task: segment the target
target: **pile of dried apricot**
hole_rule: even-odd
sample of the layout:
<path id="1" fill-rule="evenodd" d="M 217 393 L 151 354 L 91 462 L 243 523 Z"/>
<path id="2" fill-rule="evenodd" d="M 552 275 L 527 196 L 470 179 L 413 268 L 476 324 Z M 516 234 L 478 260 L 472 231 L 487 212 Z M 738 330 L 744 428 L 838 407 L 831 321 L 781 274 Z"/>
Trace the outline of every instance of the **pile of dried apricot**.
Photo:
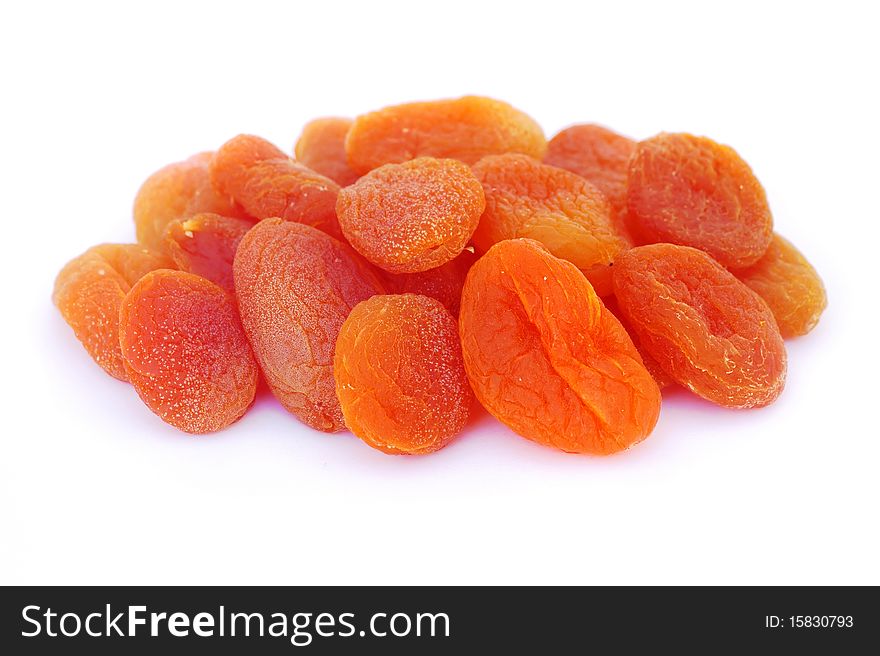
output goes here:
<path id="1" fill-rule="evenodd" d="M 308 426 L 327 433 L 349 429 L 371 447 L 390 454 L 427 454 L 445 446 L 466 427 L 476 400 L 494 417 L 527 439 L 568 452 L 606 455 L 627 449 L 650 435 L 660 417 L 661 391 L 678 386 L 725 408 L 756 408 L 772 403 L 784 388 L 787 358 L 784 340 L 812 331 L 827 304 L 823 282 L 803 255 L 775 231 L 765 191 L 746 162 L 733 149 L 701 136 L 665 133 L 637 142 L 598 125 L 582 124 L 564 129 L 548 142 L 536 121 L 502 101 L 470 96 L 389 107 L 354 118 L 320 118 L 306 125 L 291 156 L 259 136 L 243 135 L 160 170 L 145 181 L 133 202 L 136 243 L 96 245 L 64 266 L 56 278 L 53 301 L 89 354 L 108 374 L 131 384 L 150 410 L 180 431 L 203 433 L 219 430 L 241 418 L 253 403 L 260 377 L 280 404 Z"/>

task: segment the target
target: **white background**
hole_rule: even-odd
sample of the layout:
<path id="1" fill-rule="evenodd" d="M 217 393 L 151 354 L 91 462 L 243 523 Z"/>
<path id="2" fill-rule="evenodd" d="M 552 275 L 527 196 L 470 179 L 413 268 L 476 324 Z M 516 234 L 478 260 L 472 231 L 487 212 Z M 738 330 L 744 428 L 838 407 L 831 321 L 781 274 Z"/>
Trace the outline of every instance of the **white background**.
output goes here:
<path id="1" fill-rule="evenodd" d="M 877 17 L 871 3 L 703 3 L 457 2 L 372 2 L 206 3 L 6 3 L 0 17 L 2 76 L 2 377 L 3 423 L 0 457 L 0 583 L 235 584 L 669 583 L 878 584 L 878 435 L 878 186 L 880 182 Z M 449 448 L 422 459 L 384 456 L 348 434 L 329 436 L 308 430 L 266 397 L 239 424 L 219 434 L 195 438 L 176 432 L 149 413 L 129 386 L 111 379 L 92 363 L 49 301 L 54 275 L 66 261 L 97 242 L 133 240 L 131 204 L 139 184 L 159 166 L 217 146 L 240 131 L 261 134 L 290 151 L 304 121 L 323 115 L 349 115 L 408 100 L 456 96 L 469 92 L 502 98 L 535 116 L 550 136 L 568 123 L 596 121 L 639 139 L 663 130 L 701 133 L 738 148 L 766 186 L 778 226 L 814 263 L 826 281 L 830 307 L 812 335 L 790 342 L 788 386 L 777 404 L 760 411 L 729 412 L 678 392 L 667 395 L 656 432 L 632 451 L 606 459 L 565 455 L 520 439 L 484 414 Z"/>

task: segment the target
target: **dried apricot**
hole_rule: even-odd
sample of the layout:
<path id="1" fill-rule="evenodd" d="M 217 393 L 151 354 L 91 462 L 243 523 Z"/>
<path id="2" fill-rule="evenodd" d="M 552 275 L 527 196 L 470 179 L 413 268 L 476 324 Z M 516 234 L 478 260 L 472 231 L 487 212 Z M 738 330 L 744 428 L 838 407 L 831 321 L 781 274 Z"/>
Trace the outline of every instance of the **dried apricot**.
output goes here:
<path id="1" fill-rule="evenodd" d="M 533 119 L 506 103 L 488 98 L 475 96 L 467 96 L 456 99 L 411 103 L 394 106 L 360 116 L 355 120 L 348 133 L 345 144 L 348 163 L 356 173 L 363 174 L 386 163 L 400 163 L 422 156 L 457 159 L 467 164 L 473 164 L 486 155 L 516 152 L 539 158 L 546 152 L 546 142 L 542 129 Z"/>
<path id="2" fill-rule="evenodd" d="M 214 155 L 209 167 L 210 179 L 216 188 L 235 199 L 250 215 L 260 219 L 276 217 L 316 227 L 335 237 L 341 236 L 336 218 L 335 209 L 339 186 L 328 178 L 293 160 L 266 140 L 250 135 L 240 135 L 228 141 Z"/>
<path id="3" fill-rule="evenodd" d="M 123 299 L 135 282 L 148 272 L 159 268 L 174 267 L 170 259 L 139 244 L 103 244 L 91 248 L 65 265 L 55 280 L 53 301 L 88 353 L 111 376 L 124 381 L 128 380 L 122 361 L 119 343 L 119 309 Z"/>
<path id="4" fill-rule="evenodd" d="M 189 433 L 205 433 L 219 430 L 239 419 L 253 402 L 259 374 L 257 365 L 240 323 L 234 303 L 228 293 L 210 281 L 190 273 L 162 269 L 147 274 L 133 286 L 121 305 L 119 317 L 119 337 L 126 372 L 141 399 L 163 421 Z"/>
<path id="5" fill-rule="evenodd" d="M 232 269 L 235 253 L 239 243 L 244 236 L 254 225 L 252 221 L 221 216 L 216 214 L 202 213 L 191 217 L 173 220 L 167 225 L 164 239 L 165 249 L 180 270 L 202 276 L 229 291 L 234 292 L 233 273 Z"/>
<path id="6" fill-rule="evenodd" d="M 693 248 L 668 244 L 654 244 L 629 250 L 618 258 L 614 268 L 614 291 L 621 310 L 639 338 L 642 346 L 674 380 L 700 396 L 725 407 L 742 408 L 764 406 L 776 399 L 783 389 L 786 370 L 786 353 L 780 333 L 770 308 L 760 297 L 704 252 Z"/>
<path id="7" fill-rule="evenodd" d="M 610 269 L 615 257 L 628 245 L 611 224 L 611 209 L 603 194 L 583 178 L 568 171 L 544 164 L 525 155 L 508 154 L 485 157 L 472 168 L 483 186 L 486 197 L 486 208 L 473 235 L 473 244 L 483 252 L 496 243 L 511 238 L 530 238 L 542 242 L 553 255 L 571 262 L 583 271 L 600 295 L 610 294 Z"/>
<path id="8" fill-rule="evenodd" d="M 460 343 L 455 320 L 439 301 L 422 295 L 405 294 L 401 295 L 377 295 L 356 305 L 342 326 L 336 344 L 334 367 L 336 390 L 348 428 L 370 446 L 390 454 L 426 454 L 442 448 L 462 429 L 468 418 L 472 395 L 463 366 Z"/>
<path id="9" fill-rule="evenodd" d="M 345 138 L 353 122 L 350 118 L 318 118 L 306 124 L 295 146 L 295 159 L 315 171 L 333 180 L 342 187 L 348 186 L 357 180 L 358 176 L 348 165 L 345 152 Z"/>
<path id="10" fill-rule="evenodd" d="M 638 336 L 628 323 L 625 317 L 620 310 L 615 297 L 613 295 L 603 299 L 606 309 L 616 317 L 628 334 L 640 356 L 645 367 L 654 379 L 661 390 L 665 389 L 674 384 L 674 380 L 663 370 L 652 356 L 643 349 Z"/>
<path id="11" fill-rule="evenodd" d="M 803 255 L 788 241 L 775 233 L 766 253 L 751 267 L 734 271 L 735 276 L 763 298 L 773 313 L 784 339 L 807 334 L 814 328 L 827 304 L 824 286 L 816 271 Z"/>
<path id="12" fill-rule="evenodd" d="M 350 248 L 319 230 L 303 224 L 273 218 L 264 220 L 247 233 L 239 245 L 234 262 L 234 281 L 243 325 L 269 387 L 285 408 L 311 427 L 328 432 L 343 430 L 344 422 L 335 391 L 332 368 L 333 351 L 340 326 L 357 303 L 384 291 L 378 279 Z"/>
<path id="13" fill-rule="evenodd" d="M 570 452 L 606 454 L 626 449 L 649 435 L 658 418 L 661 398 L 659 390 L 621 324 L 605 307 L 581 272 L 574 265 L 553 256 L 535 240 L 517 239 L 499 242 L 474 264 L 467 277 L 462 295 L 459 323 L 465 367 L 474 393 L 488 411 L 523 437 Z"/>
<path id="14" fill-rule="evenodd" d="M 731 268 L 746 267 L 757 261 L 768 248 L 772 233 L 772 218 L 764 190 L 745 161 L 731 148 L 717 143 L 707 138 L 684 134 L 664 133 L 638 143 L 629 166 L 627 185 L 627 220 L 636 237 L 644 243 L 666 242 L 693 247 L 706 251 L 724 266 Z"/>
<path id="15" fill-rule="evenodd" d="M 467 244 L 476 227 L 485 206 L 483 188 L 468 166 L 456 160 L 423 157 L 400 164 L 387 164 L 366 174 L 352 185 L 340 190 L 336 210 L 343 233 L 353 247 L 376 266 L 394 273 L 411 273 L 435 268 L 456 257 Z"/>
<path id="16" fill-rule="evenodd" d="M 626 213 L 626 196 L 628 164 L 636 146 L 635 141 L 601 126 L 593 124 L 582 124 L 572 126 L 561 131 L 549 141 L 544 163 L 567 170 L 583 177 L 605 194 L 611 206 L 612 225 L 628 242 L 632 243 L 625 217 Z"/>
<path id="17" fill-rule="evenodd" d="M 468 247 L 453 259 L 437 268 L 415 273 L 393 274 L 381 271 L 382 280 L 389 293 L 398 294 L 410 293 L 423 295 L 439 300 L 454 317 L 458 316 L 462 289 L 467 273 L 477 258 L 472 247 Z"/>
<path id="18" fill-rule="evenodd" d="M 234 203 L 231 197 L 222 194 L 213 188 L 209 180 L 208 169 L 213 153 L 204 151 L 184 161 L 166 166 L 149 177 L 138 191 L 134 205 L 134 217 L 138 242 L 160 253 L 164 247 L 163 239 L 165 227 L 172 220 L 204 212 L 214 213 L 240 218 L 248 218 L 243 209 Z"/>

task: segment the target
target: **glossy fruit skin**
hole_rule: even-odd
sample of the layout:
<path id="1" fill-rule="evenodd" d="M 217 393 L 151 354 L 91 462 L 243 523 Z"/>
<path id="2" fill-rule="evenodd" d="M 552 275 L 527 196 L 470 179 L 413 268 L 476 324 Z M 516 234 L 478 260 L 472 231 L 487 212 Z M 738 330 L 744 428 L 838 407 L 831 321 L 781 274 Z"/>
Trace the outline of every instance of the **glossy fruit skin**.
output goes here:
<path id="1" fill-rule="evenodd" d="M 506 103 L 488 98 L 475 96 L 466 96 L 455 99 L 411 103 L 393 106 L 360 116 L 354 122 L 346 138 L 345 146 L 348 163 L 355 172 L 362 175 L 377 167 L 390 163 L 400 163 L 422 156 L 456 159 L 470 165 L 487 155 L 515 152 L 523 153 L 539 159 L 546 153 L 546 140 L 541 128 L 533 119 Z"/>
<path id="2" fill-rule="evenodd" d="M 821 279 L 812 265 L 790 242 L 776 233 L 765 255 L 749 268 L 732 271 L 738 278 L 763 298 L 773 313 L 784 339 L 806 335 L 816 326 L 821 315 L 827 306 L 827 296 Z"/>
<path id="3" fill-rule="evenodd" d="M 536 442 L 570 452 L 607 455 L 628 448 L 650 435 L 659 415 L 661 394 L 622 325 L 605 307 L 581 272 L 573 265 L 550 254 L 538 241 L 515 238 L 497 243 L 470 269 L 462 295 L 459 325 L 465 367 L 475 396 L 492 415 L 521 435 Z"/>
<path id="4" fill-rule="evenodd" d="M 748 165 L 732 148 L 717 143 L 707 138 L 678 133 L 663 133 L 639 143 L 629 165 L 627 185 L 627 218 L 635 236 L 643 243 L 665 242 L 697 248 L 705 251 L 726 268 L 739 268 L 750 266 L 764 254 L 771 240 L 773 223 L 765 192 Z"/>
<path id="5" fill-rule="evenodd" d="M 235 203 L 231 197 L 216 190 L 210 183 L 208 168 L 213 152 L 203 152 L 183 161 L 168 165 L 150 176 L 139 189 L 134 204 L 134 218 L 138 243 L 160 253 L 164 250 L 164 231 L 170 221 L 200 213 L 214 213 L 242 219 L 250 219 L 243 209 Z"/>
<path id="6" fill-rule="evenodd" d="M 619 257 L 614 268 L 614 291 L 621 310 L 639 338 L 642 346 L 675 381 L 702 397 L 724 407 L 747 408 L 764 406 L 775 400 L 783 390 L 786 371 L 786 352 L 778 327 L 770 309 L 762 299 L 707 254 L 694 248 L 668 244 L 653 244 L 632 249 Z"/>
<path id="7" fill-rule="evenodd" d="M 356 181 L 359 177 L 348 165 L 345 152 L 345 138 L 354 121 L 346 118 L 328 117 L 313 120 L 305 125 L 294 150 L 296 160 L 311 169 L 333 180 L 342 187 L 348 186 Z"/>
<path id="8" fill-rule="evenodd" d="M 548 142 L 548 149 L 543 161 L 547 164 L 564 169 L 581 176 L 604 193 L 611 206 L 613 226 L 632 245 L 626 220 L 626 193 L 629 162 L 636 149 L 636 141 L 596 124 L 579 124 L 563 129 Z"/>
<path id="9" fill-rule="evenodd" d="M 381 278 L 387 291 L 392 294 L 403 294 L 407 293 L 424 295 L 438 300 L 450 313 L 454 317 L 458 317 L 462 290 L 467 274 L 477 257 L 472 247 L 467 247 L 452 260 L 436 268 L 414 273 L 394 274 L 379 270 Z"/>
<path id="10" fill-rule="evenodd" d="M 102 244 L 91 248 L 65 265 L 56 278 L 53 293 L 53 301 L 88 353 L 109 375 L 126 382 L 128 377 L 123 364 L 119 343 L 119 307 L 133 284 L 149 271 L 175 266 L 170 259 L 139 244 Z"/>
<path id="11" fill-rule="evenodd" d="M 284 152 L 265 140 L 251 135 L 238 135 L 221 146 L 211 161 L 209 169 L 210 179 L 215 188 L 230 196 L 252 216 L 258 219 L 277 217 L 315 227 L 335 237 L 341 237 L 335 211 L 336 199 L 340 186 L 332 180 L 291 159 Z"/>
<path id="12" fill-rule="evenodd" d="M 258 368 L 242 328 L 232 299 L 222 288 L 201 277 L 184 272 L 161 269 L 149 273 L 134 285 L 122 303 L 119 318 L 119 334 L 125 369 L 139 396 L 150 409 L 165 422 L 183 431 L 198 434 L 220 430 L 240 418 L 253 402 L 259 374 Z"/>
<path id="13" fill-rule="evenodd" d="M 349 429 L 372 447 L 389 454 L 426 454 L 440 449 L 462 430 L 467 420 L 472 401 L 472 395 L 463 366 L 456 321 L 439 301 L 422 295 L 405 294 L 401 295 L 377 295 L 356 305 L 341 328 L 335 349 L 334 368 L 337 394 Z"/>
<path id="14" fill-rule="evenodd" d="M 391 273 L 414 273 L 436 268 L 455 258 L 467 245 L 479 221 L 485 205 L 483 187 L 468 166 L 456 160 L 422 157 L 400 164 L 388 164 L 369 172 L 352 185 L 340 191 L 336 209 L 342 231 L 352 247 L 373 264 Z"/>
<path id="15" fill-rule="evenodd" d="M 336 396 L 333 375 L 333 352 L 339 329 L 353 307 L 363 300 L 385 291 L 370 268 L 347 246 L 310 226 L 275 218 L 264 220 L 247 233 L 239 245 L 233 265 L 235 287 L 243 326 L 271 391 L 284 407 L 312 428 L 330 433 L 344 429 L 344 420 Z"/>
<path id="16" fill-rule="evenodd" d="M 234 293 L 233 270 L 234 255 L 242 238 L 255 224 L 251 221 L 207 213 L 201 213 L 188 218 L 172 220 L 166 227 L 164 238 L 164 251 L 169 254 L 178 269 L 201 276 L 222 287 L 229 292 Z"/>
<path id="17" fill-rule="evenodd" d="M 525 155 L 508 154 L 485 157 L 472 168 L 482 184 L 486 198 L 486 206 L 472 240 L 478 251 L 485 252 L 494 244 L 506 239 L 528 238 L 540 241 L 555 256 L 570 261 L 583 271 L 600 295 L 608 295 L 611 289 L 610 270 L 615 257 L 629 245 L 615 230 L 611 221 L 611 209 L 604 195 L 595 187 L 581 177 L 568 171 L 547 165 Z"/>

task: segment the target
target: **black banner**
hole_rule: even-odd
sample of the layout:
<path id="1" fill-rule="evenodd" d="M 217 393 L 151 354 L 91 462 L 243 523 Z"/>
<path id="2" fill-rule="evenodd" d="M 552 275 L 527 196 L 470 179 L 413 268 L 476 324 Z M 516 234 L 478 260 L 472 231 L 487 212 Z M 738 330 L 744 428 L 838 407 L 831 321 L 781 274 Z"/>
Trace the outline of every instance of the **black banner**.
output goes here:
<path id="1" fill-rule="evenodd" d="M 794 648 L 827 649 L 840 654 L 878 644 L 880 612 L 876 588 L 806 587 L 774 588 L 639 588 L 579 588 L 518 587 L 500 588 L 418 587 L 407 588 L 215 587 L 192 588 L 126 587 L 2 588 L 0 652 L 7 654 L 60 654 L 76 650 L 91 654 L 149 653 L 170 654 L 217 653 L 277 654 L 290 653 L 338 654 L 380 650 L 385 654 L 448 654 L 457 649 L 483 646 L 519 653 L 572 653 L 614 645 L 614 654 L 649 645 L 685 652 L 713 653 L 719 648 Z"/>

